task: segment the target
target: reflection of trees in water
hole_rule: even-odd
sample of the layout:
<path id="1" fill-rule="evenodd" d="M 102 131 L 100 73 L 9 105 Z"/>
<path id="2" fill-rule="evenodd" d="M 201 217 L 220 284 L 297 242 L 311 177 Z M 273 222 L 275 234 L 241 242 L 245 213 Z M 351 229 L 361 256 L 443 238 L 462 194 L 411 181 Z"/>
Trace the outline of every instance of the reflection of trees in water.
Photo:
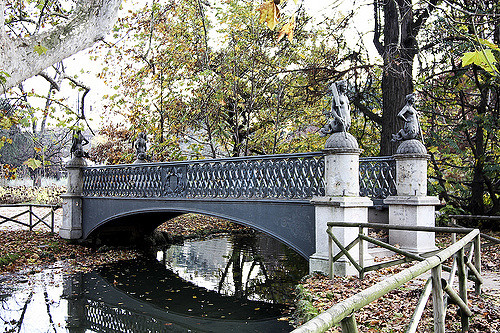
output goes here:
<path id="1" fill-rule="evenodd" d="M 53 319 L 52 310 L 59 305 L 59 301 L 56 302 L 51 299 L 48 294 L 46 281 L 42 281 L 42 283 L 32 284 L 28 285 L 24 284 L 22 293 L 17 292 L 17 290 L 10 290 L 0 289 L 0 322 L 5 330 L 2 332 L 21 332 L 26 318 L 29 306 L 32 305 L 36 292 L 35 288 L 43 288 L 41 292 L 43 296 L 44 308 L 37 308 L 37 316 L 40 318 L 45 315 L 41 312 L 45 310 L 46 318 L 48 318 L 47 331 L 56 331 L 56 325 Z"/>
<path id="2" fill-rule="evenodd" d="M 306 261 L 292 250 L 272 239 L 267 237 L 257 237 L 253 234 L 251 235 L 231 235 L 231 240 L 233 247 L 227 263 L 219 281 L 218 290 L 220 292 L 225 289 L 226 284 L 232 284 L 234 287 L 234 296 L 247 299 L 253 298 L 270 300 L 274 303 L 282 304 L 287 303 L 292 299 L 291 294 L 294 285 L 307 273 L 306 269 L 307 265 L 301 263 Z M 277 245 L 281 249 L 273 249 L 272 247 Z M 281 252 L 285 253 L 282 255 L 276 255 Z M 262 247 L 266 248 L 263 252 Z M 232 278 L 232 282 L 228 280 Z"/>
<path id="3" fill-rule="evenodd" d="M 20 316 L 19 314 L 19 319 L 10 318 L 6 318 L 2 315 L 0 315 L 0 320 L 2 321 L 5 332 L 19 332 L 21 329 L 28 306 L 31 302 L 33 295 L 33 290 L 30 290 L 28 297 L 21 303 L 16 299 L 14 300 L 16 304 L 17 308 L 12 308 L 9 304 L 9 297 L 3 298 L 2 297 L 1 302 L 2 314 L 8 315 L 13 312 L 17 312 L 21 311 Z"/>
<path id="4" fill-rule="evenodd" d="M 286 297 L 282 286 L 283 282 L 294 284 L 290 277 L 298 274 L 282 266 L 281 261 L 289 260 L 289 256 L 276 257 L 273 252 L 259 256 L 260 247 L 265 246 L 259 238 L 234 236 L 232 240 L 234 247 L 230 252 L 226 269 L 226 277 L 234 281 L 238 297 L 227 297 L 184 281 L 155 260 L 122 262 L 102 268 L 100 275 L 95 272 L 66 276 L 51 271 L 38 277 L 34 283 L 14 291 L 0 290 L 0 307 L 0 327 L 4 328 L 3 332 L 21 332 L 36 331 L 82 333 L 89 329 L 94 331 L 139 332 L 161 331 L 170 332 L 179 327 L 183 329 L 200 324 L 209 331 L 220 332 L 224 331 L 253 332 L 257 331 L 288 332 L 290 328 L 287 323 L 275 320 L 282 314 L 285 307 L 261 301 L 247 301 L 246 298 L 272 299 L 279 303 L 285 303 Z M 290 260 L 291 268 L 297 267 L 297 260 Z"/>

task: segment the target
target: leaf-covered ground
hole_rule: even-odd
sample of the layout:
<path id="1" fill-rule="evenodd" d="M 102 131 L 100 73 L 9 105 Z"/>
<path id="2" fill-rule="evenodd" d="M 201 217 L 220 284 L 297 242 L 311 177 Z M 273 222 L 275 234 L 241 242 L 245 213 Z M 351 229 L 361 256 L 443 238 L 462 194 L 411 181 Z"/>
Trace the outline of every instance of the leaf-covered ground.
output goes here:
<path id="1" fill-rule="evenodd" d="M 50 187 L 33 187 L 29 186 L 9 187 L 0 186 L 0 204 L 11 204 L 26 203 L 51 204 L 58 205 L 62 204 L 62 200 L 60 196 L 62 194 L 66 191 L 65 187 L 58 187 L 54 186 Z"/>
<path id="2" fill-rule="evenodd" d="M 332 279 L 318 274 L 306 277 L 297 289 L 298 293 L 296 315 L 296 323 L 299 324 L 345 299 L 381 281 L 385 278 L 413 265 L 411 263 L 384 269 L 368 273 L 362 281 L 356 277 L 336 277 Z M 424 278 L 411 281 L 360 310 L 355 315 L 358 326 L 359 332 L 404 332 L 413 313 L 422 289 Z M 470 321 L 470 332 L 500 332 L 500 290 L 488 290 L 479 297 L 473 293 L 473 285 L 469 284 L 469 306 L 474 314 Z M 495 245 L 490 247 L 482 249 L 482 272 L 500 279 L 500 245 Z M 448 332 L 460 332 L 460 319 L 456 305 L 450 305 L 447 310 L 446 323 Z M 433 332 L 432 296 L 430 298 L 419 326 L 418 332 Z M 436 240 L 440 245 L 445 246 L 450 243 L 450 236 L 439 235 Z M 341 332 L 340 326 L 332 328 L 329 332 Z M 492 235 L 500 239 L 500 232 Z"/>
<path id="3" fill-rule="evenodd" d="M 252 232 L 252 230 L 243 226 L 218 218 L 208 216 L 193 214 L 185 214 L 170 220 L 159 226 L 157 230 L 165 232 L 175 239 L 183 238 L 184 239 L 189 238 L 202 237 L 207 235 L 211 235 L 219 233 L 231 233 Z"/>
<path id="4" fill-rule="evenodd" d="M 36 272 L 57 262 L 69 272 L 74 271 L 88 271 L 99 265 L 120 260 L 135 258 L 139 254 L 135 250 L 129 249 L 110 249 L 104 252 L 99 252 L 83 246 L 71 243 L 65 240 L 61 239 L 58 235 L 43 231 L 13 230 L 15 231 L 0 231 L 0 274 L 19 272 Z"/>
<path id="5" fill-rule="evenodd" d="M 61 238 L 56 234 L 52 234 L 47 231 L 37 230 L 32 232 L 16 229 L 14 230 L 0 230 L 0 273 L 13 272 L 30 269 L 39 270 L 47 265 L 59 262 L 69 270 L 88 270 L 105 263 L 135 258 L 139 254 L 136 250 L 111 248 L 103 247 L 101 251 L 69 242 Z M 199 237 L 221 233 L 232 233 L 249 232 L 250 230 L 242 226 L 224 220 L 193 214 L 186 214 L 170 220 L 162 225 L 157 229 L 169 234 L 171 239 L 176 240 Z"/>

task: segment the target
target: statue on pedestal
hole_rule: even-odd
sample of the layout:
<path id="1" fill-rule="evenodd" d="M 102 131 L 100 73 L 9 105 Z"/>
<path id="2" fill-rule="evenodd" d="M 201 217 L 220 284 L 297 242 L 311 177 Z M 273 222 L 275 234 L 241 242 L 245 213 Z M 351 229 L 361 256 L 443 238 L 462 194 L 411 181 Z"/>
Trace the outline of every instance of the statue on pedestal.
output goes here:
<path id="1" fill-rule="evenodd" d="M 423 138 L 417 112 L 418 111 L 414 108 L 415 96 L 412 92 L 405 97 L 406 103 L 405 105 L 398 114 L 397 117 L 403 120 L 404 122 L 403 128 L 397 133 L 392 135 L 392 141 L 402 141 L 397 149 L 396 154 L 409 154 L 426 156 L 427 151 L 423 143 Z M 419 136 L 422 141 L 419 141 Z"/>
<path id="2" fill-rule="evenodd" d="M 408 94 L 405 98 L 406 103 L 405 105 L 398 114 L 397 117 L 404 121 L 404 125 L 402 129 L 396 134 L 392 134 L 392 142 L 408 140 L 417 139 L 421 133 L 417 110 L 414 108 L 415 96 L 412 92 L 412 94 Z"/>
<path id="3" fill-rule="evenodd" d="M 328 95 L 332 96 L 331 106 L 330 111 L 324 113 L 330 118 L 327 124 L 319 131 L 324 135 L 340 132 L 346 132 L 349 130 L 351 123 L 350 108 L 349 101 L 346 95 L 347 85 L 345 80 L 332 83 L 329 87 L 329 91 Z"/>
<path id="4" fill-rule="evenodd" d="M 87 145 L 89 142 L 83 135 L 80 129 L 74 132 L 71 149 L 70 150 L 71 155 L 78 158 L 88 157 L 88 153 L 87 153 L 83 150 L 83 146 Z"/>
<path id="5" fill-rule="evenodd" d="M 147 138 L 146 133 L 140 131 L 135 142 L 134 143 L 134 147 L 136 151 L 136 155 L 137 161 L 145 161 L 147 157 L 146 151 L 147 149 Z"/>

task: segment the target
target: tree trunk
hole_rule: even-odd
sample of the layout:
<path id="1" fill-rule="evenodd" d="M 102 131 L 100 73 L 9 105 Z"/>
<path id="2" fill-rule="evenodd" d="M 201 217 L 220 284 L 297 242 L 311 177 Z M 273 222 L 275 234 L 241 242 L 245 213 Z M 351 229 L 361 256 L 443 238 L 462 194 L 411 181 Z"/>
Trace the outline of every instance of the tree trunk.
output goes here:
<path id="1" fill-rule="evenodd" d="M 483 119 L 487 109 L 489 88 L 486 86 L 482 86 L 478 77 L 477 68 L 475 68 L 474 73 L 476 84 L 480 92 L 480 102 L 477 108 L 476 124 L 474 142 L 474 157 L 473 176 L 471 188 L 470 210 L 473 215 L 485 215 L 484 192 L 484 169 L 486 156 Z"/>
<path id="2" fill-rule="evenodd" d="M 380 156 L 391 155 L 395 153 L 398 144 L 391 141 L 392 135 L 398 132 L 401 126 L 396 117 L 398 113 L 404 105 L 405 101 L 405 96 L 413 92 L 413 78 L 412 73 L 413 61 L 417 51 L 416 35 L 419 27 L 414 26 L 412 5 L 411 1 L 403 0 L 389 0 L 381 4 L 383 7 L 384 19 L 383 34 L 384 38 L 383 45 L 379 42 L 379 22 L 376 23 L 376 30 L 374 42 L 380 55 L 383 57 L 384 63 L 382 83 L 383 107 L 381 140 L 380 145 Z M 377 5 L 375 8 L 376 20 L 378 20 Z"/>
<path id="3" fill-rule="evenodd" d="M 1 17 L 0 22 L 0 70 L 9 74 L 3 88 L 8 89 L 35 75 L 54 64 L 92 45 L 106 35 L 111 29 L 115 21 L 121 0 L 78 0 L 74 13 L 66 23 L 59 24 L 47 31 L 24 38 L 9 37 L 5 32 L 3 12 L 4 0 L 0 0 Z"/>
<path id="4" fill-rule="evenodd" d="M 411 68 L 411 64 L 401 64 L 397 66 L 401 71 L 399 72 L 393 71 L 394 65 L 390 65 L 393 67 L 389 71 L 384 73 L 382 80 L 383 112 L 382 117 L 382 126 L 380 146 L 380 156 L 389 156 L 394 154 L 400 142 L 391 142 L 392 134 L 396 134 L 402 126 L 401 121 L 397 119 L 397 115 L 404 105 L 405 103 L 404 96 L 413 92 L 413 85 Z"/>

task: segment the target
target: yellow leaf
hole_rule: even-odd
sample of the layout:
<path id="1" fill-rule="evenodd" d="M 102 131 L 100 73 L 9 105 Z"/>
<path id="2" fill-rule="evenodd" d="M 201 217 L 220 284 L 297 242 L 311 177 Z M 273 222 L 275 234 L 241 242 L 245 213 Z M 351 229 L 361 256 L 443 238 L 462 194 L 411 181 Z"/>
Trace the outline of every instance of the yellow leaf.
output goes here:
<path id="1" fill-rule="evenodd" d="M 279 10 L 275 3 L 272 0 L 264 2 L 257 10 L 260 12 L 259 21 L 261 24 L 266 22 L 269 29 L 274 30 L 275 26 L 276 26 L 280 15 Z"/>
<path id="2" fill-rule="evenodd" d="M 23 163 L 33 170 L 37 169 L 38 168 L 42 165 L 42 162 L 36 159 L 32 158 L 29 159 Z"/>
<path id="3" fill-rule="evenodd" d="M 499 46 L 495 44 L 490 42 L 490 41 L 484 39 L 478 38 L 478 39 L 481 44 L 486 46 L 492 49 L 496 50 L 500 50 L 500 48 Z"/>
<path id="4" fill-rule="evenodd" d="M 279 33 L 278 37 L 278 41 L 280 41 L 286 34 L 288 39 L 291 42 L 293 38 L 293 33 L 295 26 L 295 16 L 292 16 L 289 22 L 283 26 Z"/>
<path id="5" fill-rule="evenodd" d="M 39 55 L 42 55 L 46 53 L 48 49 L 43 46 L 39 44 L 35 46 L 34 49 Z"/>
<path id="6" fill-rule="evenodd" d="M 471 64 L 475 64 L 481 67 L 491 73 L 495 71 L 490 65 L 496 62 L 496 60 L 491 50 L 487 49 L 481 51 L 469 52 L 465 53 L 462 57 L 462 66 L 464 67 Z"/>

